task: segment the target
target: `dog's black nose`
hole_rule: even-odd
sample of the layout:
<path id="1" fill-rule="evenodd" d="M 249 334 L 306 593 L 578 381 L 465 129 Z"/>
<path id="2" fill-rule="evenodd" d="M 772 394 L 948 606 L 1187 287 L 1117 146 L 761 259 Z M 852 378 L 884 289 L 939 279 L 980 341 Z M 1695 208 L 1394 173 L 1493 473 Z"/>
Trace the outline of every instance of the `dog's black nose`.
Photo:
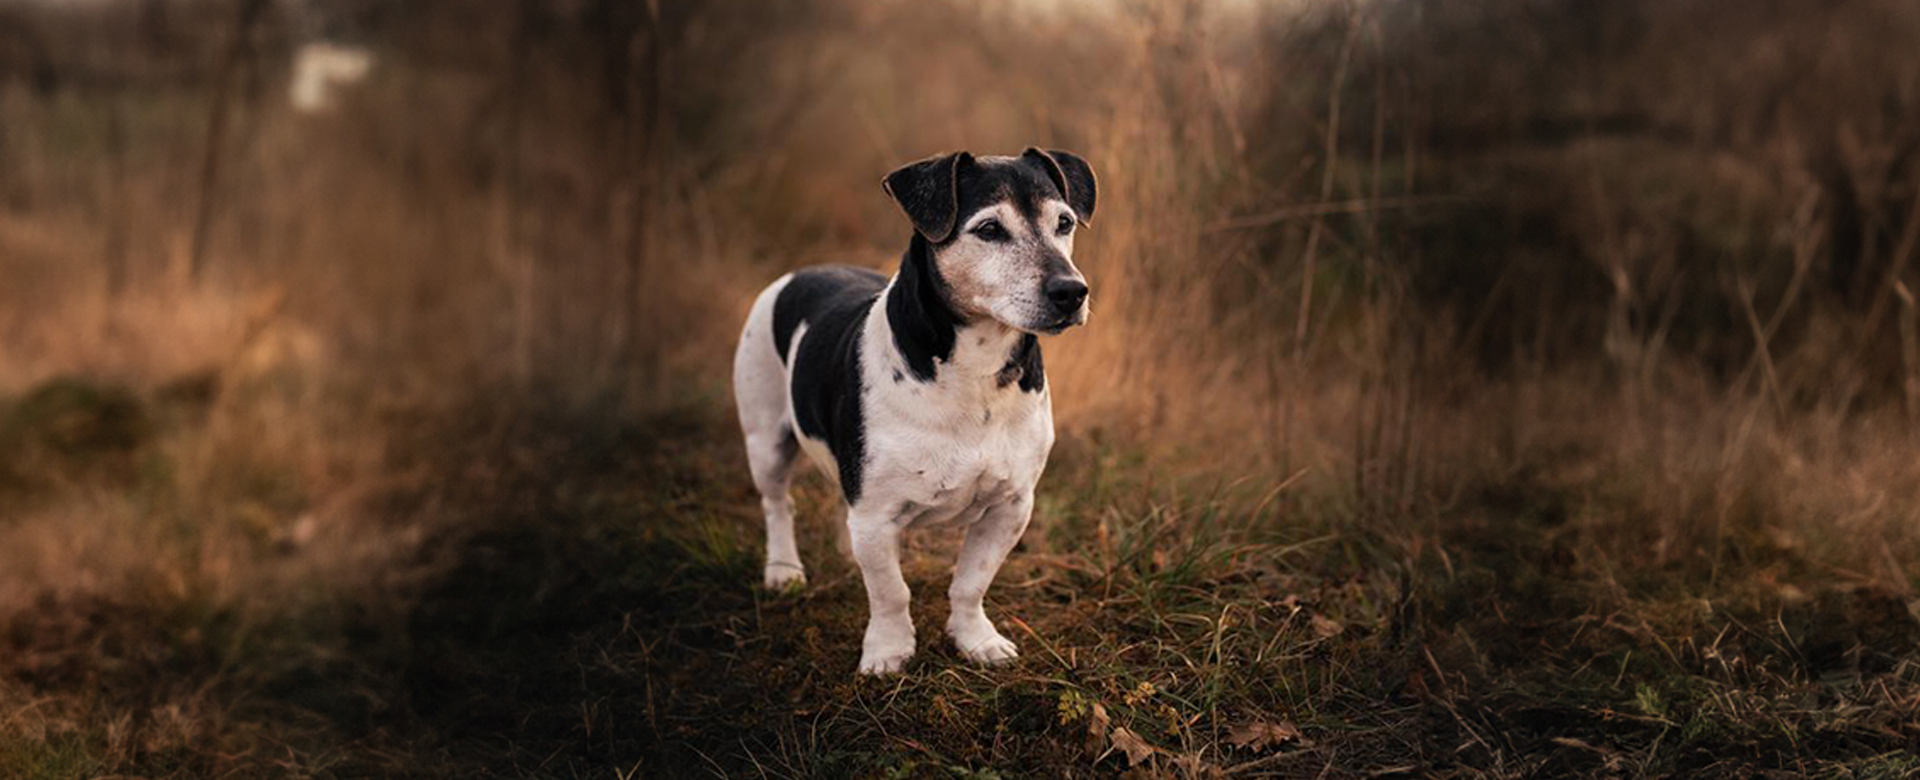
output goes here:
<path id="1" fill-rule="evenodd" d="M 1088 286 L 1078 278 L 1064 276 L 1051 278 L 1045 282 L 1043 289 L 1046 296 L 1056 310 L 1064 313 L 1076 311 L 1084 301 L 1088 293 Z"/>

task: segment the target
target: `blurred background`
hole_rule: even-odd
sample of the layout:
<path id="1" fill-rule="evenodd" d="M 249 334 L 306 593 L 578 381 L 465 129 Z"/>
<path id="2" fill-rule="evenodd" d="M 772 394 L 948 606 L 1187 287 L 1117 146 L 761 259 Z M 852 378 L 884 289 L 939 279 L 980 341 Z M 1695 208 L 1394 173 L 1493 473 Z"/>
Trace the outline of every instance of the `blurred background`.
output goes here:
<path id="1" fill-rule="evenodd" d="M 1913 437 L 1920 408 L 1920 6 L 1904 0 L 1331 0 L 1007 1 L 659 0 L 0 0 L 0 696 L 0 775 L 547 774 L 842 776 L 1019 766 L 1044 775 L 1293 771 L 1277 745 L 1341 771 L 1613 774 L 1622 771 L 1912 771 L 1920 692 L 1920 448 Z M 786 269 L 830 261 L 890 269 L 910 231 L 877 182 L 897 164 L 952 149 L 1010 155 L 1029 145 L 1076 151 L 1101 177 L 1099 215 L 1075 253 L 1093 288 L 1091 325 L 1045 343 L 1061 434 L 1027 555 L 1055 571 L 995 598 L 1038 627 L 1117 581 L 1212 621 L 1212 660 L 1142 659 L 1120 648 L 1133 630 L 1177 648 L 1189 626 L 1087 625 L 1072 681 L 1002 702 L 974 679 L 914 682 L 941 703 L 894 701 L 917 753 L 853 721 L 845 681 L 858 640 L 858 583 L 847 567 L 774 628 L 717 628 L 715 614 L 759 622 L 757 518 L 731 418 L 728 359 L 750 297 Z M 720 644 L 769 655 L 739 632 L 773 635 L 787 665 L 692 678 Z M 1325 672 L 1274 671 L 1262 642 L 1289 634 Z M 1234 741 L 1236 727 L 1299 723 L 1310 738 Z M 766 716 L 760 696 L 777 683 L 809 697 Z M 803 514 L 830 515 L 832 495 L 803 484 Z M 979 742 L 981 723 L 1014 724 L 1009 742 Z M 1219 644 L 1235 608 L 1247 647 Z M 833 558 L 819 519 L 809 561 Z M 933 554 L 915 591 L 939 593 Z M 1526 736 L 1549 708 L 1562 725 Z"/>

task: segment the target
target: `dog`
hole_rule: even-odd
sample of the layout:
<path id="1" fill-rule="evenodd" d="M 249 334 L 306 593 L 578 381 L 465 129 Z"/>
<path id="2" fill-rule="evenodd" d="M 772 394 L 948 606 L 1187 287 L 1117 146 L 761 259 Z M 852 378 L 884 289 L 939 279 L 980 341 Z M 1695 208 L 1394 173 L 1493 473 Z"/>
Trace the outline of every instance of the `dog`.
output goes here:
<path id="1" fill-rule="evenodd" d="M 906 165 L 886 175 L 881 184 L 914 229 L 895 275 L 842 266 L 813 267 L 786 274 L 762 291 L 752 306 L 734 357 L 734 392 L 753 477 L 768 527 L 764 586 L 778 590 L 805 585 L 805 571 L 796 549 L 789 484 L 802 451 L 836 483 L 846 506 L 847 539 L 867 590 L 870 613 L 857 672 L 878 675 L 899 672 L 917 646 L 900 562 L 901 536 L 910 527 L 952 523 L 965 532 L 951 584 L 948 633 L 964 657 L 987 666 L 1012 662 L 1018 650 L 989 620 L 982 604 L 989 585 L 1028 525 L 1034 506 L 1034 491 L 1056 436 L 1038 336 L 1057 334 L 1087 321 L 1089 287 L 1071 259 L 1076 230 L 1091 223 L 1096 201 L 1096 179 L 1086 160 L 1068 152 L 1030 148 L 1013 157 L 944 154 Z"/>

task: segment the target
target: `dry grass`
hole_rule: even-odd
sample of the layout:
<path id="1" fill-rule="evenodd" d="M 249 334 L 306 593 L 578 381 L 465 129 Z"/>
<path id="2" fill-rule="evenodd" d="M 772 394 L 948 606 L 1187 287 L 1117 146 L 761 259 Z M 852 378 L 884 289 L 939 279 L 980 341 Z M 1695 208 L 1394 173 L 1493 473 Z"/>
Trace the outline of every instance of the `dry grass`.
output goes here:
<path id="1" fill-rule="evenodd" d="M 1782 3 L 1732 16 L 1721 3 L 1214 4 L 700 3 L 336 4 L 325 16 L 381 53 L 374 77 L 325 117 L 290 114 L 277 87 L 301 23 L 278 5 L 238 28 L 235 3 L 194 0 L 145 11 L 0 6 L 0 523 L 0 776 L 1238 777 L 1911 776 L 1920 770 L 1920 468 L 1914 440 L 1916 190 L 1912 42 L 1920 17 L 1901 2 Z M 851 677 L 863 612 L 857 573 L 833 552 L 824 485 L 802 484 L 803 546 L 815 583 L 800 595 L 754 591 L 760 531 L 726 401 L 726 356 L 748 299 L 784 268 L 821 261 L 890 264 L 905 228 L 874 183 L 892 164 L 948 147 L 1010 152 L 1032 143 L 1082 152 L 1102 175 L 1100 214 L 1077 254 L 1095 289 L 1093 324 L 1047 345 L 1061 429 L 1035 526 L 991 597 L 1024 658 L 1004 671 L 969 668 L 934 633 L 951 539 L 916 538 L 907 568 L 928 632 L 907 675 L 879 682 Z M 220 144 L 205 143 L 215 105 L 229 110 Z"/>

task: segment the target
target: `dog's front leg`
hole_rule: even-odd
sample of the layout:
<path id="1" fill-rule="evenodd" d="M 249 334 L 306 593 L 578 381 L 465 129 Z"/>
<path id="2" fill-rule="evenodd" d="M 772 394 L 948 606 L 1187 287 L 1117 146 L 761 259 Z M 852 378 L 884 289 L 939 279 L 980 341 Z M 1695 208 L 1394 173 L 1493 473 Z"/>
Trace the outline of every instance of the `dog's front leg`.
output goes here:
<path id="1" fill-rule="evenodd" d="M 997 631 L 984 612 L 984 595 L 1005 559 L 1021 537 L 1030 521 L 1033 496 L 1029 493 L 990 509 L 968 529 L 949 591 L 951 611 L 947 626 L 948 632 L 964 656 L 978 663 L 993 665 L 1009 662 L 1017 656 L 1017 647 Z"/>
<path id="2" fill-rule="evenodd" d="M 915 636 L 909 611 L 910 593 L 902 573 L 900 562 L 900 534 L 903 526 L 898 518 L 888 513 L 854 508 L 849 510 L 847 520 L 853 556 L 860 569 L 869 597 L 870 615 L 858 669 L 861 674 L 888 674 L 900 671 L 915 649 Z"/>

